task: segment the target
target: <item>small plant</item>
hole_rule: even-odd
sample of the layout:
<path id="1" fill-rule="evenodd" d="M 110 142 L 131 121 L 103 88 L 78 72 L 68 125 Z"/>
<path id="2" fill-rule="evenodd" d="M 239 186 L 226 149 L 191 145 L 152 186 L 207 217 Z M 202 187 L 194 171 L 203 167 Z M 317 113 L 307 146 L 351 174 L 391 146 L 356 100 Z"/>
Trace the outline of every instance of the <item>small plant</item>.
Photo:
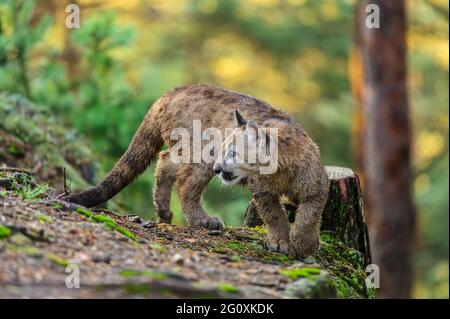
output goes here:
<path id="1" fill-rule="evenodd" d="M 8 227 L 0 224 L 0 240 L 8 237 L 11 235 L 11 229 Z"/>
<path id="2" fill-rule="evenodd" d="M 42 197 L 48 191 L 49 187 L 47 184 L 39 184 L 35 187 L 28 184 L 25 185 L 17 189 L 17 193 L 25 200 L 31 200 Z"/>

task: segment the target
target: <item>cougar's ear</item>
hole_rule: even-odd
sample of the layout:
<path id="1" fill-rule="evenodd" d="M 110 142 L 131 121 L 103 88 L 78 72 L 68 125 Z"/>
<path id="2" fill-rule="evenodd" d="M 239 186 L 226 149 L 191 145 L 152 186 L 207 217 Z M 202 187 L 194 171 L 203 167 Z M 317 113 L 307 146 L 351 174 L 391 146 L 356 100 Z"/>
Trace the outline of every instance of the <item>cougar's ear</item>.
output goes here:
<path id="1" fill-rule="evenodd" d="M 242 116 L 239 112 L 238 110 L 234 110 L 234 123 L 235 127 L 240 127 L 246 124 L 247 124 L 247 122 Z"/>

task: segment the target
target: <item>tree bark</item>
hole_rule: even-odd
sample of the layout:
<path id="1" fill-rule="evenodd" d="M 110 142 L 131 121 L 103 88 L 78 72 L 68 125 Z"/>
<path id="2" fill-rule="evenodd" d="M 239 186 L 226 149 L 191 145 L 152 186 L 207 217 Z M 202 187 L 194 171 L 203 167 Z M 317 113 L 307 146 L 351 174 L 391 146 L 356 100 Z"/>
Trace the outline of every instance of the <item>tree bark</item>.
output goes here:
<path id="1" fill-rule="evenodd" d="M 360 134 L 355 137 L 358 141 L 359 165 L 363 176 L 365 193 L 364 201 L 368 212 L 367 220 L 370 232 L 373 257 L 373 262 L 379 266 L 381 283 L 378 298 L 406 298 L 410 295 L 413 273 L 412 269 L 415 221 L 415 211 L 412 199 L 412 174 L 410 161 L 411 145 L 411 131 L 406 83 L 407 72 L 406 65 L 406 17 L 404 0 L 362 0 L 358 3 L 356 15 L 356 56 L 359 56 L 362 70 L 360 90 L 356 97 L 360 105 L 359 112 L 363 120 L 358 120 Z M 380 28 L 367 28 L 365 8 L 370 4 L 378 6 L 380 10 Z"/>
<path id="2" fill-rule="evenodd" d="M 364 256 L 366 265 L 371 264 L 371 254 L 367 229 L 364 214 L 364 210 L 361 190 L 358 177 L 351 169 L 331 166 L 327 166 L 326 168 L 330 182 L 330 189 L 327 202 L 322 217 L 321 230 L 333 233 L 333 235 L 347 245 L 361 252 Z M 258 214 L 252 200 L 247 208 L 244 225 L 252 227 L 264 224 Z M 291 203 L 287 204 L 282 203 L 289 217 L 291 218 L 297 207 Z"/>
<path id="3" fill-rule="evenodd" d="M 361 252 L 364 256 L 366 265 L 371 264 L 371 255 L 367 225 L 366 225 L 364 212 L 363 199 L 358 176 L 350 169 L 346 168 L 328 166 L 326 167 L 330 182 L 330 189 L 326 206 L 322 215 L 322 219 L 321 230 L 331 232 L 345 244 Z"/>

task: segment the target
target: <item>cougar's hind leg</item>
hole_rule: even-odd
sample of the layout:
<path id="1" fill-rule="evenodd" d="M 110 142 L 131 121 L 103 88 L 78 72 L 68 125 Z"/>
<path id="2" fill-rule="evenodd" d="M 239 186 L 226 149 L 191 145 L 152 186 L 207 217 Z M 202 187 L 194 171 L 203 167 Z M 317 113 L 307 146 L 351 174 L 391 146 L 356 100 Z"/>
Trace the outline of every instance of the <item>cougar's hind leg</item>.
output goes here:
<path id="1" fill-rule="evenodd" d="M 169 151 L 161 151 L 160 155 L 156 165 L 155 180 L 155 184 L 153 196 L 153 201 L 158 222 L 171 224 L 173 214 L 170 208 L 171 191 L 176 178 L 176 174 L 177 164 L 172 163 L 170 160 Z"/>
<path id="2" fill-rule="evenodd" d="M 212 169 L 212 165 L 206 164 L 181 164 L 177 170 L 176 187 L 181 204 L 182 209 L 188 224 L 192 226 L 199 226 L 211 229 L 219 229 L 223 227 L 223 223 L 220 218 L 213 216 L 209 216 L 203 208 L 201 204 L 201 198 L 204 190 L 214 174 Z"/>

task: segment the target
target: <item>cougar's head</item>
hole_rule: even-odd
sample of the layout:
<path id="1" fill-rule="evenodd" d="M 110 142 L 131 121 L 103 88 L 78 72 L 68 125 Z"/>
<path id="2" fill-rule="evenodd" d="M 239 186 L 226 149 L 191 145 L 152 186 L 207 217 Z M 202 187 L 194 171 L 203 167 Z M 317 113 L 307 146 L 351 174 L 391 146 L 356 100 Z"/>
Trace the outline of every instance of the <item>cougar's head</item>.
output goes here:
<path id="1" fill-rule="evenodd" d="M 222 144 L 220 149 L 219 156 L 213 167 L 215 174 L 220 178 L 222 182 L 228 185 L 233 185 L 238 183 L 246 178 L 253 173 L 260 173 L 260 169 L 263 164 L 267 164 L 267 156 L 270 152 L 271 147 L 274 143 L 267 129 L 259 128 L 256 122 L 252 119 L 245 120 L 239 112 L 235 109 L 234 114 L 234 123 L 235 127 Z"/>

